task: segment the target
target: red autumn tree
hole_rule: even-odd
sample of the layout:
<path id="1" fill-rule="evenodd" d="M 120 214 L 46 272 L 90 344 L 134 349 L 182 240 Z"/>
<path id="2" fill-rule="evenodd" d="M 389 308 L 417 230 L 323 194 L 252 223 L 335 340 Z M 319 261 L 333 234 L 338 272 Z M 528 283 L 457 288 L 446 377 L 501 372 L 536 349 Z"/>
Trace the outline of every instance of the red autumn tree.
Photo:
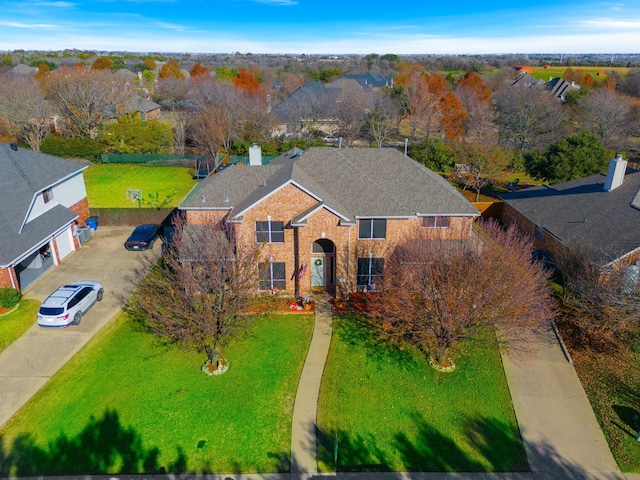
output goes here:
<path id="1" fill-rule="evenodd" d="M 113 64 L 113 62 L 110 58 L 106 57 L 98 57 L 93 63 L 91 67 L 94 70 L 106 70 L 110 69 Z"/>
<path id="2" fill-rule="evenodd" d="M 491 99 L 491 92 L 482 79 L 479 75 L 472 71 L 468 71 L 465 75 L 459 78 L 457 82 L 457 87 L 465 88 L 470 90 L 475 93 L 476 96 L 480 101 L 487 102 Z"/>
<path id="3" fill-rule="evenodd" d="M 249 69 L 239 68 L 238 71 L 238 75 L 232 79 L 232 83 L 239 89 L 245 92 L 250 94 L 254 94 L 259 93 L 261 89 L 259 79 L 258 81 L 259 72 L 253 68 Z"/>
<path id="4" fill-rule="evenodd" d="M 460 138 L 464 130 L 464 122 L 468 114 L 458 99 L 452 92 L 447 92 L 440 100 L 440 110 L 441 110 L 440 125 L 446 138 L 456 140 Z"/>
<path id="5" fill-rule="evenodd" d="M 189 73 L 190 73 L 191 78 L 196 78 L 203 75 L 207 75 L 211 72 L 210 71 L 207 67 L 202 66 L 200 63 L 195 63 L 197 64 L 194 64 Z"/>
<path id="6" fill-rule="evenodd" d="M 432 73 L 427 76 L 427 87 L 430 93 L 438 97 L 443 97 L 449 89 L 446 79 L 441 75 L 436 73 Z"/>
<path id="7" fill-rule="evenodd" d="M 391 253 L 384 263 L 384 279 L 382 291 L 371 298 L 371 315 L 378 321 L 383 336 L 415 345 L 440 366 L 451 364 L 457 348 L 461 348 L 461 341 L 472 338 L 478 339 L 480 334 L 489 330 L 498 331 L 498 340 L 507 348 L 526 348 L 526 342 L 514 342 L 524 337 L 534 328 L 546 328 L 555 314 L 551 291 L 546 281 L 548 274 L 539 262 L 531 262 L 532 242 L 529 238 L 519 235 L 514 225 L 505 231 L 495 221 L 480 225 L 484 242 L 425 239 L 415 239 L 406 242 Z"/>

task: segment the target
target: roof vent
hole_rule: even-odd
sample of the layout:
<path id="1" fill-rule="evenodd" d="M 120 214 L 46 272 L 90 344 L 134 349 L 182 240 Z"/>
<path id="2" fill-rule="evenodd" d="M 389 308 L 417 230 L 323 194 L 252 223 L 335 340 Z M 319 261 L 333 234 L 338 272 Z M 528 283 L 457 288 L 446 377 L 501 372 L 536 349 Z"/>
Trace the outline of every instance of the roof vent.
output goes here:
<path id="1" fill-rule="evenodd" d="M 627 165 L 627 161 L 623 159 L 621 154 L 617 154 L 615 158 L 610 160 L 604 186 L 604 191 L 611 191 L 618 187 L 622 185 Z"/>
<path id="2" fill-rule="evenodd" d="M 10 148 L 14 151 L 18 151 L 18 145 L 15 143 L 11 143 L 10 146 Z"/>

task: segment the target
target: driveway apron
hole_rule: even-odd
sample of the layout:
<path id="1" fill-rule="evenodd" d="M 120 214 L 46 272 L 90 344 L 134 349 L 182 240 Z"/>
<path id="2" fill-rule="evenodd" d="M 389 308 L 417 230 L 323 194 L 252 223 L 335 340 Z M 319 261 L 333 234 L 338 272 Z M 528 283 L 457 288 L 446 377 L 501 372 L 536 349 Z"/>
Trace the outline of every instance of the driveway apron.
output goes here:
<path id="1" fill-rule="evenodd" d="M 161 251 L 159 241 L 153 250 L 145 252 L 127 252 L 122 245 L 131 231 L 132 227 L 99 227 L 92 238 L 69 256 L 58 266 L 51 268 L 23 292 L 25 298 L 42 301 L 60 285 L 81 280 L 98 280 L 103 284 L 105 292 L 103 300 L 95 304 L 82 319 L 80 325 L 61 329 L 42 328 L 35 323 L 25 334 L 0 354 L 0 426 L 4 425 L 57 371 L 118 313 L 134 289 L 132 284 L 134 270 L 146 268 L 142 260 L 157 257 Z"/>

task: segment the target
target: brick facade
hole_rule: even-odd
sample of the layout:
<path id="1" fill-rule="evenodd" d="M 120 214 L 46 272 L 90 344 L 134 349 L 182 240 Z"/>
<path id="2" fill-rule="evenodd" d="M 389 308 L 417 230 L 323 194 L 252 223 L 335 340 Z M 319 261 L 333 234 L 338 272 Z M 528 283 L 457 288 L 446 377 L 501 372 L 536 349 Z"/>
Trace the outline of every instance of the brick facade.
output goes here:
<path id="1" fill-rule="evenodd" d="M 469 238 L 474 217 L 468 216 L 451 217 L 450 228 L 423 228 L 422 217 L 403 219 L 387 219 L 385 239 L 358 239 L 358 225 L 340 225 L 340 218 L 325 208 L 320 208 L 308 217 L 304 226 L 291 226 L 291 219 L 317 205 L 317 200 L 293 184 L 288 184 L 247 211 L 241 223 L 234 224 L 238 245 L 256 245 L 256 222 L 275 221 L 284 222 L 284 243 L 265 243 L 260 253 L 263 262 L 281 262 L 285 263 L 286 292 L 304 295 L 312 293 L 312 264 L 318 259 L 333 263 L 333 268 L 327 267 L 324 287 L 340 296 L 345 296 L 348 292 L 356 290 L 357 259 L 370 257 L 385 258 L 392 248 L 407 238 L 419 237 L 455 239 L 456 238 Z M 187 210 L 186 219 L 189 224 L 203 223 L 207 217 L 219 222 L 229 211 L 211 210 Z M 320 239 L 330 240 L 334 246 L 334 254 L 313 253 L 313 243 Z M 306 273 L 298 279 L 298 269 L 306 265 Z"/>
<path id="2" fill-rule="evenodd" d="M 8 268 L 0 269 L 0 288 L 9 287 L 14 288 L 18 288 L 17 281 L 14 268 L 9 266 Z"/>

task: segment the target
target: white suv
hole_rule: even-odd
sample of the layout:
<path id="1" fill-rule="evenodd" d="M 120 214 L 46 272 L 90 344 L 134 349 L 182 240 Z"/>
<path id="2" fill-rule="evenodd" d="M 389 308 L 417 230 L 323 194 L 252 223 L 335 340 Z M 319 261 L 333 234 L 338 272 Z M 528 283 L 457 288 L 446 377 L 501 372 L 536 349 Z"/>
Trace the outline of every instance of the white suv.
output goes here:
<path id="1" fill-rule="evenodd" d="M 102 285 L 96 281 L 81 281 L 71 284 L 62 286 L 55 290 L 42 304 L 37 315 L 37 322 L 40 326 L 47 327 L 66 327 L 72 324 L 77 326 L 80 322 L 82 317 L 93 305 L 97 301 L 102 301 L 104 290 Z"/>

